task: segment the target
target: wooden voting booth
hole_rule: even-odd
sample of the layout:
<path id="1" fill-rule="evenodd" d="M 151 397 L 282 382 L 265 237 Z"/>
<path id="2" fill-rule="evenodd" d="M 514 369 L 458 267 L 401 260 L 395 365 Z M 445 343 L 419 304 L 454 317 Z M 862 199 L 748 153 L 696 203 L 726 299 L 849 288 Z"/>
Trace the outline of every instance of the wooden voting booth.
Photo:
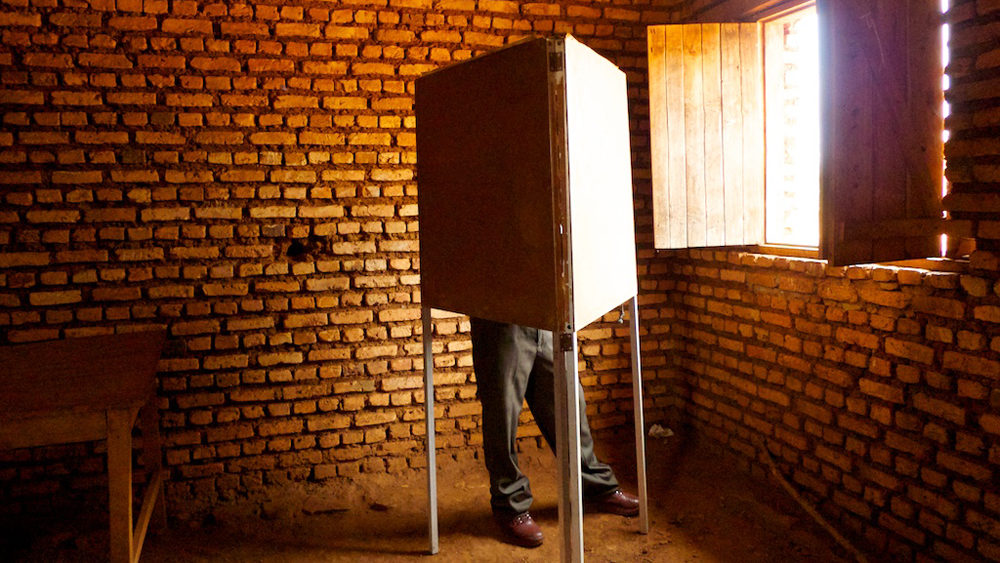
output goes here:
<path id="1" fill-rule="evenodd" d="M 637 282 L 626 79 L 622 70 L 570 36 L 526 40 L 492 53 L 427 74 L 416 81 L 416 100 L 421 280 L 428 450 L 431 553 L 438 550 L 433 401 L 432 308 L 553 331 L 556 376 L 557 454 L 561 470 L 559 516 L 563 561 L 582 561 L 582 519 L 579 436 L 577 331 L 627 301 L 630 305 L 631 338 L 641 530 L 647 532 L 643 421 L 638 346 Z"/>

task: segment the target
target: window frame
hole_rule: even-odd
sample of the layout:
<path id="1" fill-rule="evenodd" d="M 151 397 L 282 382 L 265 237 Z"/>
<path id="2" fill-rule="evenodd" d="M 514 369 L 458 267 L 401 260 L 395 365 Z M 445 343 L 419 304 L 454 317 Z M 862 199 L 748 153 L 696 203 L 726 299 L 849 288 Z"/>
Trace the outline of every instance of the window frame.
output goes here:
<path id="1" fill-rule="evenodd" d="M 822 91 L 821 114 L 822 144 L 821 153 L 821 231 L 819 248 L 764 243 L 737 245 L 745 249 L 768 254 L 827 259 L 834 265 L 899 261 L 908 258 L 919 261 L 935 260 L 937 244 L 931 245 L 941 231 L 957 237 L 970 237 L 968 224 L 941 217 L 942 200 L 939 184 L 935 192 L 928 189 L 929 184 L 916 177 L 942 178 L 944 168 L 924 167 L 919 163 L 943 160 L 943 143 L 940 138 L 944 125 L 941 113 L 943 94 L 940 77 L 944 75 L 939 41 L 927 41 L 928 37 L 937 38 L 943 23 L 936 4 L 931 7 L 911 8 L 905 3 L 879 3 L 875 15 L 879 28 L 873 27 L 877 49 L 882 49 L 882 41 L 887 40 L 886 50 L 896 57 L 889 60 L 903 63 L 901 71 L 893 69 L 888 75 L 898 83 L 901 76 L 915 81 L 934 72 L 934 82 L 922 81 L 916 90 L 907 84 L 900 94 L 884 84 L 875 84 L 877 73 L 872 62 L 872 39 L 856 20 L 861 21 L 854 6 L 831 6 L 837 1 L 817 0 L 816 4 L 821 18 L 821 68 L 828 68 L 831 60 L 841 66 L 839 71 L 851 73 L 843 78 L 866 79 L 868 114 L 890 108 L 893 125 L 904 124 L 898 150 L 873 150 L 883 145 L 861 137 L 868 147 L 860 160 L 869 159 L 868 166 L 886 166 L 876 160 L 897 159 L 895 173 L 904 176 L 905 187 L 885 187 L 871 179 L 886 179 L 885 172 L 869 172 L 867 182 L 861 181 L 868 199 L 859 206 L 860 213 L 844 202 L 856 196 L 851 176 L 829 172 L 827 167 L 834 156 L 840 156 L 828 137 L 829 131 L 842 125 L 836 117 L 845 115 L 841 106 L 832 112 L 830 99 Z M 810 0 L 763 1 L 757 0 L 729 0 L 686 19 L 687 23 L 704 23 L 722 21 L 756 22 L 762 32 L 762 22 L 781 17 L 811 4 Z M 844 66 L 847 40 L 832 33 L 832 28 L 853 33 L 853 66 Z M 655 242 L 657 249 L 695 247 L 727 248 L 729 244 L 672 246 L 662 245 L 659 225 L 654 225 L 657 235 Z M 881 200 L 893 197 L 902 200 L 895 211 L 885 213 L 878 210 Z M 879 113 L 877 119 L 859 132 L 873 136 L 875 131 L 883 132 L 876 124 L 886 119 Z M 901 34 L 892 23 L 899 13 L 905 17 L 905 29 Z M 919 52 L 913 48 L 920 43 L 938 45 L 936 53 L 926 48 Z M 914 115 L 924 128 L 915 127 L 916 133 L 907 130 Z M 844 131 L 837 139 L 841 151 L 846 154 Z M 829 84 L 839 82 L 826 75 L 821 90 L 826 91 Z M 651 130 L 655 129 L 653 105 L 651 98 Z M 650 96 L 654 93 L 653 73 L 651 69 Z M 868 240 L 868 250 L 854 244 Z M 660 207 L 654 193 L 654 216 Z M 831 217 L 837 220 L 838 232 L 830 223 Z M 850 89 L 845 87 L 841 90 L 850 98 Z M 836 184 L 842 190 L 838 193 L 830 186 Z M 927 132 L 932 130 L 934 124 L 935 140 Z M 913 154 L 922 155 L 926 160 L 915 159 Z M 909 202 L 914 196 L 919 200 L 915 205 Z M 837 196 L 842 209 L 836 210 Z M 888 91 L 886 101 L 879 100 Z M 837 52 L 836 59 L 827 51 Z M 892 195 L 902 190 L 903 196 Z M 657 188 L 654 169 L 654 190 Z M 895 106 L 889 102 L 904 102 Z M 654 148 L 654 168 L 657 156 Z M 858 48 L 858 43 L 869 43 Z M 901 256 L 891 256 L 898 251 Z"/>

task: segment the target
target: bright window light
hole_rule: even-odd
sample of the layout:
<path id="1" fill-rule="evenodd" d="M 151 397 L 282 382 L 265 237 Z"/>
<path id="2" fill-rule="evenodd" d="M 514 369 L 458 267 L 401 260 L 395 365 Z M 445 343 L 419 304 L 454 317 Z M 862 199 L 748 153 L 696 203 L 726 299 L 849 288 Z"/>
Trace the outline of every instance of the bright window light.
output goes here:
<path id="1" fill-rule="evenodd" d="M 819 169 L 820 145 L 818 16 L 815 7 L 811 6 L 775 20 L 764 23 L 764 57 L 766 133 L 766 157 L 765 235 L 767 244 L 819 247 Z"/>

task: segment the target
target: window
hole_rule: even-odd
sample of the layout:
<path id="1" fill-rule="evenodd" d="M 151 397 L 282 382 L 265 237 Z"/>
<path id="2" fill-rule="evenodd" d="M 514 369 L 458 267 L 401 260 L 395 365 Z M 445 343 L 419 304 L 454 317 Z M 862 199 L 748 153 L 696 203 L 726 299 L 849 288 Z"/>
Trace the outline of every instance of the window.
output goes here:
<path id="1" fill-rule="evenodd" d="M 818 21 L 814 4 L 762 23 L 765 131 L 765 243 L 770 244 L 819 248 L 819 178 L 820 168 Z"/>
<path id="2" fill-rule="evenodd" d="M 818 223 L 818 254 L 834 265 L 890 261 L 938 255 L 944 224 L 941 207 L 942 160 L 941 15 L 934 2 L 898 2 L 818 0 L 818 114 L 819 215 L 802 210 L 802 202 L 777 206 L 777 215 L 769 216 L 764 211 L 785 188 L 772 185 L 790 174 L 773 171 L 774 162 L 784 162 L 783 143 L 764 139 L 789 120 L 784 104 L 768 108 L 765 93 L 783 73 L 769 67 L 768 41 L 781 34 L 791 19 L 755 17 L 756 21 L 736 23 L 698 23 L 649 27 L 650 117 L 654 203 L 655 243 L 658 249 L 787 243 L 765 229 L 783 214 Z M 769 2 L 769 11 L 803 7 Z"/>

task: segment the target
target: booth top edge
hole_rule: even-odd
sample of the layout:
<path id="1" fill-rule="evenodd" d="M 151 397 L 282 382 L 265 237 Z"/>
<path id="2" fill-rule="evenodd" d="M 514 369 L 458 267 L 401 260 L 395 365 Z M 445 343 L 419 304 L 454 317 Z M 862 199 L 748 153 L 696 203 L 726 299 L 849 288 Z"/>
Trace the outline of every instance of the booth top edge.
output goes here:
<path id="1" fill-rule="evenodd" d="M 433 70 L 427 72 L 416 78 L 415 82 L 419 84 L 423 79 L 431 77 L 453 68 L 464 65 L 477 62 L 484 58 L 499 52 L 511 49 L 523 47 L 527 44 L 538 42 L 559 42 L 572 41 L 590 49 L 586 45 L 568 33 L 550 35 L 548 36 L 530 36 L 517 41 L 475 56 L 466 60 L 454 62 Z"/>

